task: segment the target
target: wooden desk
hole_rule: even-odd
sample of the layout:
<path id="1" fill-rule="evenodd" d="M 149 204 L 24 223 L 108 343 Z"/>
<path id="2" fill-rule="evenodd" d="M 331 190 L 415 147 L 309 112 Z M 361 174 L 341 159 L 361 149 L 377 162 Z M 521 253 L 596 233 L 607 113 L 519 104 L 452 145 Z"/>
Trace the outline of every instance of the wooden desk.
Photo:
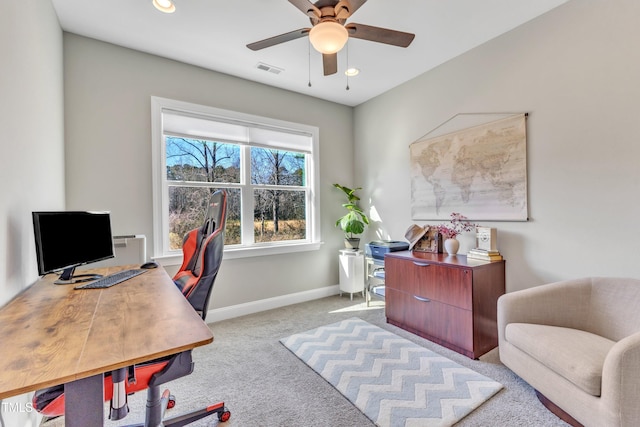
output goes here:
<path id="1" fill-rule="evenodd" d="M 182 295 L 164 269 L 160 267 L 112 287 L 104 289 L 73 290 L 73 285 L 54 285 L 55 276 L 51 275 L 39 280 L 0 309 L 0 341 L 4 350 L 0 362 L 0 399 L 64 383 L 65 389 L 82 393 L 67 393 L 65 411 L 67 426 L 103 425 L 103 374 L 116 369 L 188 350 L 212 342 L 213 338 L 211 331 Z M 125 268 L 136 268 L 137 265 L 90 270 L 102 274 L 110 274 Z M 79 412 L 91 416 L 90 420 L 76 420 Z M 95 424 L 98 412 L 101 424 Z M 82 402 L 73 401 L 77 397 L 83 397 Z M 88 389 L 92 396 L 87 396 Z"/>

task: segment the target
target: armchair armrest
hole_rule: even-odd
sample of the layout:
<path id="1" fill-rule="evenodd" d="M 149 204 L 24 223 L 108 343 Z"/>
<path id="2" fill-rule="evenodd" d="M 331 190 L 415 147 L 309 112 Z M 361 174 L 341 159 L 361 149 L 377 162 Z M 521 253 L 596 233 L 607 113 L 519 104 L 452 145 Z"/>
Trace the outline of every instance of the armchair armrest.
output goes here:
<path id="1" fill-rule="evenodd" d="M 640 331 L 621 340 L 615 344 L 607 355 L 603 368 L 601 397 L 604 404 L 620 417 L 620 425 L 628 426 L 635 425 L 640 425 L 640 407 L 637 403 L 640 392 L 640 380 L 637 375 L 640 370 Z"/>
<path id="2" fill-rule="evenodd" d="M 500 341 L 504 340 L 504 330 L 509 323 L 527 323 L 574 328 L 578 329 L 585 323 L 591 292 L 591 279 L 585 278 L 552 283 L 506 294 L 501 296 L 498 301 L 498 329 Z"/>

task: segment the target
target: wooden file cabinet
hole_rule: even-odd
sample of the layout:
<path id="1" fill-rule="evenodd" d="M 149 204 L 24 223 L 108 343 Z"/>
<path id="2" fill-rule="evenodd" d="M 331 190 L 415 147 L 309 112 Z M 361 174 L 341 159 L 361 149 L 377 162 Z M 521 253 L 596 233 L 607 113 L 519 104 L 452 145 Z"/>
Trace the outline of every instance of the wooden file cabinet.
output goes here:
<path id="1" fill-rule="evenodd" d="M 385 254 L 386 316 L 388 322 L 472 358 L 477 358 L 497 346 L 497 298 L 505 292 L 505 261 L 489 262 L 469 260 L 463 255 L 449 256 L 445 254 L 415 253 L 405 251 Z"/>

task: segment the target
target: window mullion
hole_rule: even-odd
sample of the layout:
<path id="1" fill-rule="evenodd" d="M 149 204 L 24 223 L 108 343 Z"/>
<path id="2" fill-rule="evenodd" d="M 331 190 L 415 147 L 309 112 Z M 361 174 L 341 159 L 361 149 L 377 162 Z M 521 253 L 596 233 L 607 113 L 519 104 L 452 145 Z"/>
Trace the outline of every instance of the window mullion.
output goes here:
<path id="1" fill-rule="evenodd" d="M 255 189 L 273 190 L 294 191 L 306 191 L 308 187 L 304 186 L 284 185 L 259 184 L 255 184 L 251 186 Z"/>
<path id="2" fill-rule="evenodd" d="M 316 234 L 316 229 L 314 225 L 318 219 L 316 216 L 316 212 L 314 208 L 315 204 L 313 199 L 317 196 L 314 191 L 315 187 L 313 169 L 313 162 L 310 155 L 306 153 L 305 158 L 306 158 L 305 167 L 305 179 L 304 179 L 306 203 L 306 216 L 307 220 L 306 225 L 306 234 L 309 241 L 317 241 L 321 237 Z"/>
<path id="3" fill-rule="evenodd" d="M 255 241 L 254 236 L 254 206 L 253 187 L 251 184 L 251 163 L 250 146 L 241 146 L 241 188 L 242 198 L 241 209 L 242 245 L 248 246 L 253 245 Z"/>
<path id="4" fill-rule="evenodd" d="M 233 184 L 213 182 L 195 181 L 177 181 L 167 180 L 168 186 L 178 187 L 182 187 L 215 188 L 230 188 L 237 187 L 239 184 Z"/>

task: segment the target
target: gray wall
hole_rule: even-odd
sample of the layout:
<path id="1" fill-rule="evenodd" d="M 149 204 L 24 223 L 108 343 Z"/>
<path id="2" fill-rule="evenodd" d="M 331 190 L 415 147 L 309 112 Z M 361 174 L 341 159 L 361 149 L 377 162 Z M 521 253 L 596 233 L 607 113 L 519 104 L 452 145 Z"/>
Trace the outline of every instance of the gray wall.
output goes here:
<path id="1" fill-rule="evenodd" d="M 251 258 L 226 260 L 217 281 L 213 309 L 335 285 L 338 281 L 337 249 L 342 243 L 342 235 L 333 227 L 341 207 L 340 196 L 331 184 L 337 181 L 349 186 L 353 181 L 353 109 L 348 107 L 293 93 L 75 35 L 64 33 L 66 144 L 66 179 L 67 209 L 106 209 L 111 211 L 114 232 L 118 234 L 144 234 L 148 236 L 149 255 L 153 249 L 150 96 L 157 96 L 317 126 L 320 130 L 320 155 L 322 239 L 325 243 L 319 251 Z"/>
<path id="2" fill-rule="evenodd" d="M 3 275 L 0 285 L 0 306 L 37 278 L 31 210 L 64 209 L 64 153 L 62 33 L 50 1 L 26 0 L 18 2 L 3 2 L 3 11 L 0 16 L 0 129 L 2 152 L 0 159 L 0 226 L 2 230 L 0 234 L 0 270 Z"/>
<path id="3" fill-rule="evenodd" d="M 411 221 L 410 212 L 409 144 L 458 113 L 529 112 L 528 141 L 529 222 L 487 222 L 483 225 L 498 227 L 499 249 L 507 261 L 507 290 L 511 291 L 562 279 L 593 275 L 627 276 L 640 278 L 640 265 L 635 258 L 640 234 L 638 223 L 640 216 L 640 128 L 637 124 L 640 114 L 640 48 L 639 3 L 635 0 L 597 1 L 572 1 L 409 82 L 357 107 L 355 113 L 356 183 L 365 188 L 370 208 L 380 222 L 371 229 L 370 236 L 401 238 Z M 462 236 L 462 254 L 475 245 L 472 235 Z"/>
<path id="4" fill-rule="evenodd" d="M 0 307 L 37 278 L 37 271 L 31 217 L 31 210 L 64 209 L 64 157 L 62 35 L 55 13 L 49 1 L 35 0 L 3 1 L 0 16 L 0 134 L 1 153 L 0 160 L 0 290 Z M 37 425 L 36 413 L 9 411 L 3 407 L 2 414 L 5 425 L 18 426 Z M 14 405 L 19 404 L 22 409 L 30 399 L 26 396 L 18 396 L 8 400 Z"/>

